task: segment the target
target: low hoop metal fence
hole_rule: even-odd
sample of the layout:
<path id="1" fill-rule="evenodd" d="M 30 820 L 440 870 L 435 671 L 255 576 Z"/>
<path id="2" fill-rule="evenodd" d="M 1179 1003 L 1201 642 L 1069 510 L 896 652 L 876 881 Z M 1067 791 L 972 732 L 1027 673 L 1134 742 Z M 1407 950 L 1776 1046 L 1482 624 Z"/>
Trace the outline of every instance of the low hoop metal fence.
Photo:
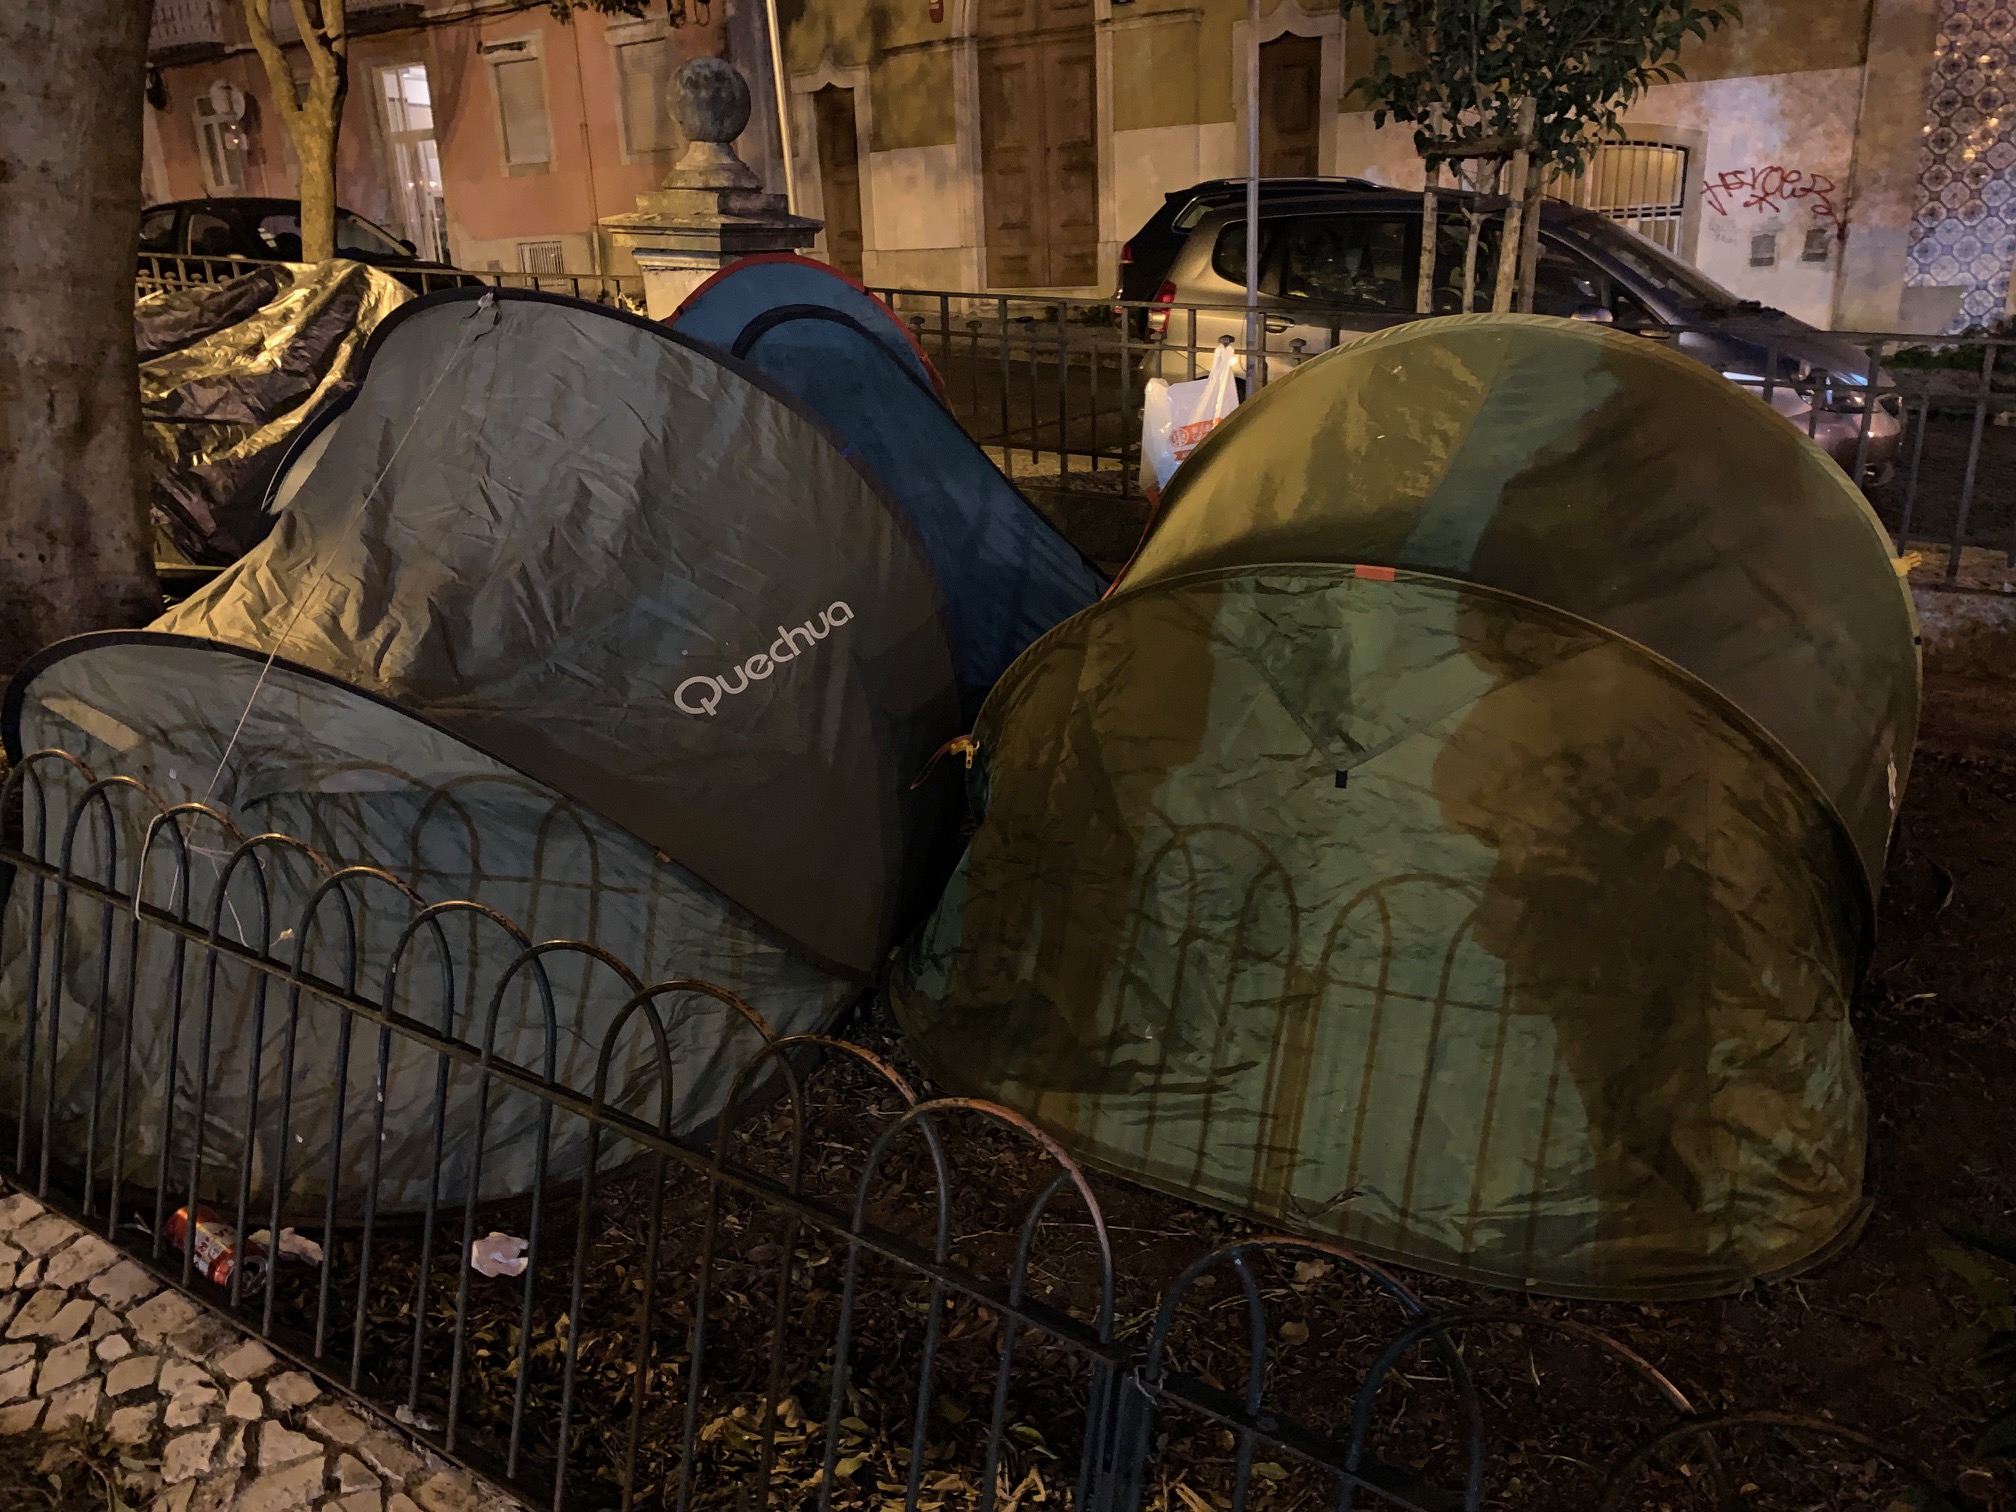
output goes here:
<path id="1" fill-rule="evenodd" d="M 1702 1407 L 1619 1340 L 1541 1306 L 1437 1309 L 1403 1278 L 1329 1243 L 1267 1233 L 1096 1177 L 1014 1109 L 930 1093 L 859 1035 L 773 1033 L 756 1005 L 693 978 L 646 981 L 589 939 L 537 939 L 475 899 L 428 900 L 396 872 L 288 834 L 246 832 L 227 814 L 46 750 L 23 759 L 0 786 L 7 888 L 0 933 L 0 1153 L 6 1174 L 332 1384 L 535 1505 L 551 1508 L 1069 1508 L 1108 1512 L 1235 1512 L 1315 1507 L 1792 1506 L 1847 1484 L 1879 1506 L 1932 1478 L 1905 1455 L 1830 1420 Z M 1501 1453 L 1570 1392 L 1541 1390 L 1542 1368 L 1597 1400 L 1580 1454 Z M 677 1098 L 733 1047 L 708 1107 Z M 529 1025 L 536 1055 L 506 1058 L 499 1028 Z M 638 1043 L 649 1074 L 623 1079 L 611 1070 Z M 615 1010 L 583 1045 L 589 999 Z"/>

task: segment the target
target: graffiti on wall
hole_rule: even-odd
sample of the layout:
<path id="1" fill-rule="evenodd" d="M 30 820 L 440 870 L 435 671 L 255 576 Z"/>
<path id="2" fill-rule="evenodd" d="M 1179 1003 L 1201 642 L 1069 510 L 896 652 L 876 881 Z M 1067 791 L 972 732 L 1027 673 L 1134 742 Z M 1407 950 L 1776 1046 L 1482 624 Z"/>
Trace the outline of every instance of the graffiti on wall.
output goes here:
<path id="1" fill-rule="evenodd" d="M 1815 221 L 1839 229 L 1841 216 L 1834 197 L 1837 186 L 1834 179 L 1826 175 L 1773 164 L 1721 171 L 1704 181 L 1703 200 L 1717 215 L 1727 216 L 1735 209 L 1775 212 L 1789 209 L 1801 202 L 1809 202 Z"/>

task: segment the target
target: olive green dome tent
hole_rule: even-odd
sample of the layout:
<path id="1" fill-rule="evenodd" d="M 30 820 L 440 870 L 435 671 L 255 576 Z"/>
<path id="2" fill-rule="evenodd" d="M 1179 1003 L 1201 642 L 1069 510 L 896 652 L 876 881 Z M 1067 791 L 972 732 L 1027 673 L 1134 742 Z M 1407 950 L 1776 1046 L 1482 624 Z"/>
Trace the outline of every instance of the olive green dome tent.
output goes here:
<path id="1" fill-rule="evenodd" d="M 1038 641 L 1002 678 L 977 720 L 976 833 L 943 901 L 895 973 L 891 999 L 920 1056 L 948 1085 L 1020 1106 L 1094 1164 L 1448 1275 L 1559 1294 L 1646 1297 L 1712 1293 L 1814 1262 L 1852 1232 L 1863 1207 L 1864 1108 L 1846 1006 L 1871 938 L 1874 891 L 1914 738 L 1919 682 L 1914 618 L 1877 520 L 1833 463 L 1760 401 L 1649 339 L 1543 317 L 1468 316 L 1406 324 L 1317 358 L 1242 407 L 1181 469 L 1151 534 L 1114 593 Z"/>

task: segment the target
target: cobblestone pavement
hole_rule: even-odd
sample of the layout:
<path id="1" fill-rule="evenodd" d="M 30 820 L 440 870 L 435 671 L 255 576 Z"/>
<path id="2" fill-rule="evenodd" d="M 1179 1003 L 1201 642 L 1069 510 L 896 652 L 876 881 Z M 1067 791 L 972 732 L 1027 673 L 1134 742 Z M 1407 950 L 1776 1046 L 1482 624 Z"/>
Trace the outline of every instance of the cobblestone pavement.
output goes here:
<path id="1" fill-rule="evenodd" d="M 155 1512 L 514 1512 L 518 1504 L 432 1455 L 391 1425 L 344 1406 L 256 1340 L 170 1288 L 108 1243 L 20 1192 L 0 1198 L 0 1433 L 76 1437 L 123 1461 L 128 1504 Z"/>

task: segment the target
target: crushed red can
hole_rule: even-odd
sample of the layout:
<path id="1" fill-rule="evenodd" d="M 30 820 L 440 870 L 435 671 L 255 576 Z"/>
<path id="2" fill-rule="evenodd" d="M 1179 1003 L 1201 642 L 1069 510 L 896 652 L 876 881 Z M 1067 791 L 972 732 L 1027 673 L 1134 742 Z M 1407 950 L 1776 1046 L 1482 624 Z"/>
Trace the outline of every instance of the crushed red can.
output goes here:
<path id="1" fill-rule="evenodd" d="M 195 1221 L 192 1229 L 187 1208 L 178 1209 L 166 1222 L 165 1237 L 172 1248 L 192 1252 L 194 1271 L 218 1286 L 226 1285 L 242 1264 L 247 1282 L 255 1282 L 264 1276 L 266 1251 L 261 1244 L 241 1244 L 238 1230 L 212 1210 L 199 1204 L 195 1210 Z"/>

